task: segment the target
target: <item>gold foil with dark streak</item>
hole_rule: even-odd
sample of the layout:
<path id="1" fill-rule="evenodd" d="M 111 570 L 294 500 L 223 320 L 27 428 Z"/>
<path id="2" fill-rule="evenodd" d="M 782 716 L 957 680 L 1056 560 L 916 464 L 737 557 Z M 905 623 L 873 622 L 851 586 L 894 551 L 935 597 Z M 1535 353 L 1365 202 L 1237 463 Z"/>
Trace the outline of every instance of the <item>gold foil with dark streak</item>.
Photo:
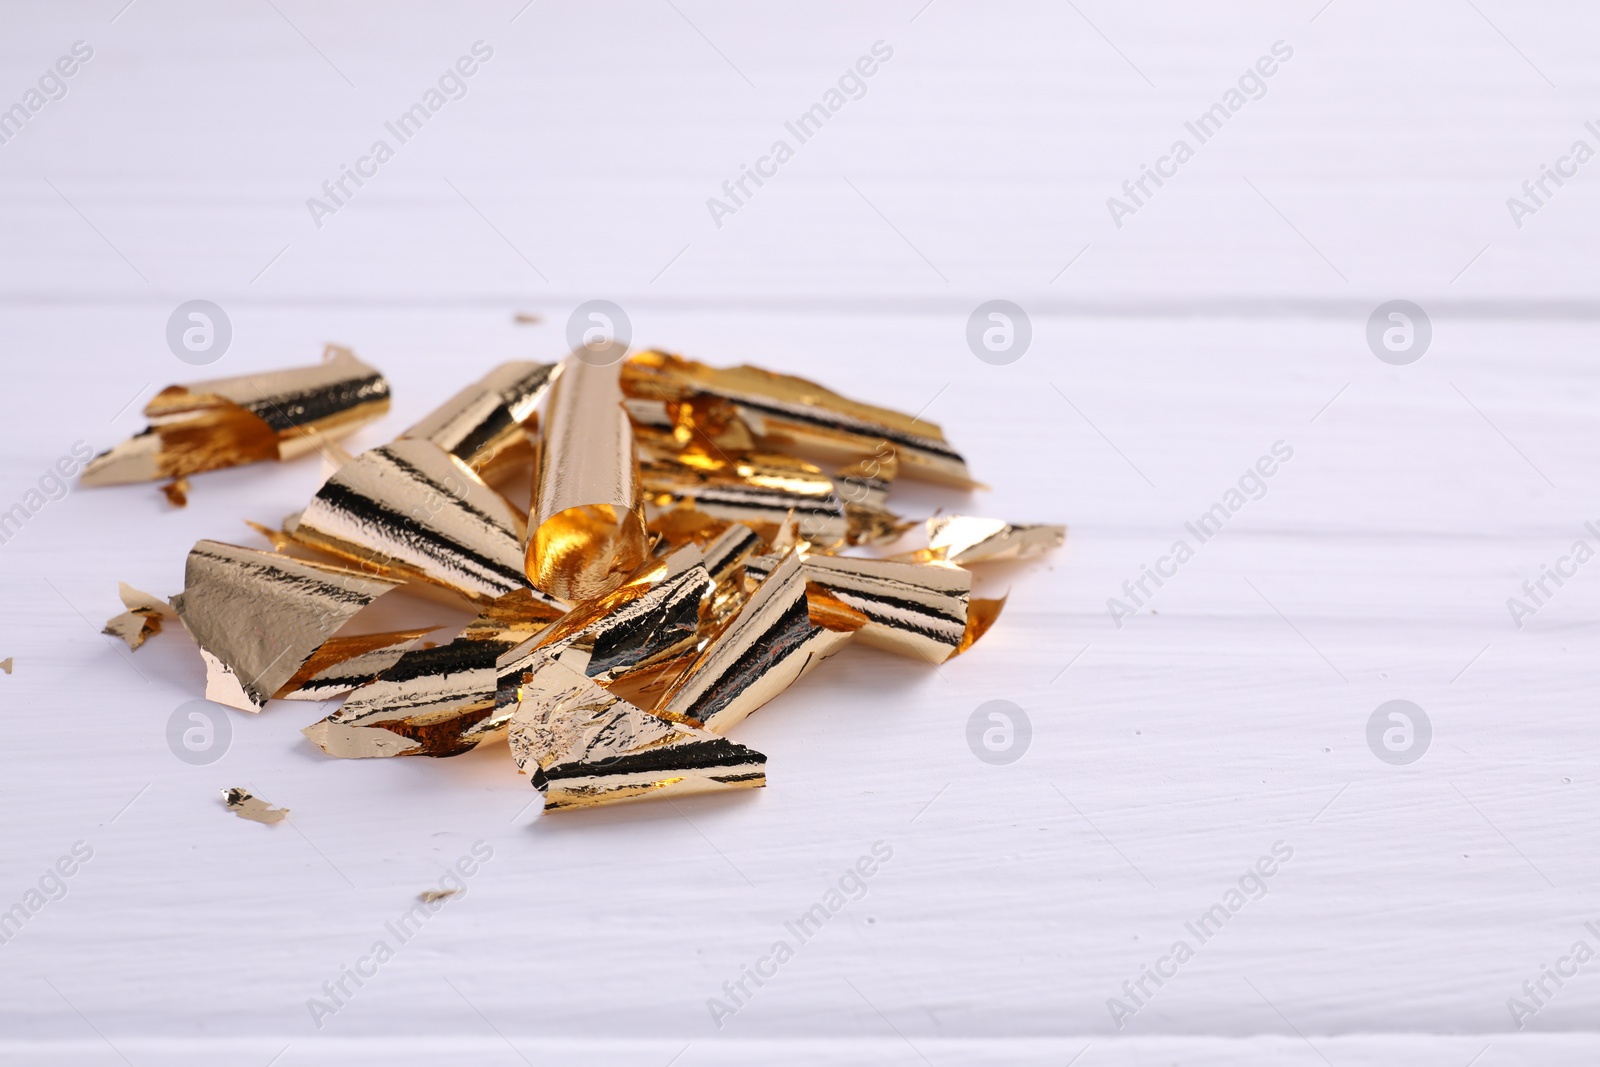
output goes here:
<path id="1" fill-rule="evenodd" d="M 523 522 L 519 513 L 463 463 L 427 440 L 403 439 L 362 453 L 332 474 L 288 531 L 297 541 L 354 562 L 395 580 L 427 582 L 458 594 L 481 606 L 510 591 L 527 586 L 522 570 Z"/>
<path id="2" fill-rule="evenodd" d="M 343 695 L 373 680 L 399 660 L 409 645 L 429 633 L 436 631 L 438 626 L 411 630 L 353 635 L 335 635 L 324 642 L 287 682 L 274 695 L 275 699 L 306 700 L 324 700 Z"/>
<path id="3" fill-rule="evenodd" d="M 151 424 L 142 433 L 98 455 L 87 464 L 79 481 L 85 487 L 181 478 L 191 474 L 255 462 L 292 459 L 316 449 L 321 442 L 344 436 L 386 413 L 390 405 L 389 383 L 376 369 L 360 361 L 350 350 L 330 345 L 324 351 L 323 362 L 307 367 L 170 386 L 158 393 L 143 409 Z"/>
<path id="4" fill-rule="evenodd" d="M 970 646 L 993 624 L 1004 601 L 973 600 L 970 596 L 973 575 L 962 567 L 942 561 L 915 562 L 806 553 L 800 566 L 807 579 L 829 590 L 836 598 L 867 619 L 856 636 L 865 644 L 936 664 L 942 663 Z M 775 567 L 774 555 L 747 560 L 747 575 L 759 575 Z"/>
<path id="5" fill-rule="evenodd" d="M 610 692 L 548 651 L 530 662 L 510 726 L 510 745 L 515 762 L 544 796 L 546 811 L 657 797 L 668 797 L 765 786 L 765 755 L 705 730 L 660 719 Z"/>
<path id="6" fill-rule="evenodd" d="M 422 755 L 441 757 L 461 754 L 484 742 L 504 739 L 512 708 L 496 709 L 496 664 L 501 656 L 560 617 L 534 590 L 523 588 L 506 594 L 485 609 L 456 639 L 444 645 L 405 651 L 370 684 L 356 690 L 340 709 L 301 731 L 328 754 L 346 758 Z"/>
<path id="7" fill-rule="evenodd" d="M 806 580 L 801 551 L 795 548 L 781 560 L 653 710 L 662 717 L 724 733 L 803 676 L 813 666 L 842 647 L 869 619 Z"/>
<path id="8" fill-rule="evenodd" d="M 256 713 L 336 631 L 365 606 L 396 586 L 395 582 L 350 570 L 207 540 L 198 541 L 187 557 L 185 591 L 171 599 L 174 610 L 198 645 L 207 668 L 206 699 Z"/>
<path id="9" fill-rule="evenodd" d="M 266 824 L 273 824 L 283 821 L 290 813 L 289 809 L 276 807 L 252 794 L 249 790 L 241 787 L 232 787 L 221 790 L 226 808 L 241 818 Z"/>
<path id="10" fill-rule="evenodd" d="M 762 447 L 794 446 L 853 462 L 878 456 L 895 458 L 903 475 L 961 488 L 976 488 L 962 456 L 951 447 L 936 424 L 889 409 L 855 402 L 809 380 L 746 366 L 716 368 L 664 352 L 648 351 L 631 356 L 623 368 L 623 390 L 634 403 L 628 407 L 646 424 L 672 426 L 675 419 L 666 406 L 699 395 L 725 399 Z M 660 415 L 644 403 L 661 405 Z"/>
<path id="11" fill-rule="evenodd" d="M 618 365 L 594 366 L 576 354 L 567 357 L 553 386 L 544 420 L 525 557 L 525 575 L 534 587 L 567 601 L 588 600 L 618 587 L 648 556 L 649 547 L 640 497 L 639 474 L 630 420 L 622 407 Z"/>
<path id="12" fill-rule="evenodd" d="M 466 387 L 401 435 L 402 439 L 420 439 L 430 441 L 485 477 L 513 462 L 532 461 L 535 452 L 530 434 L 538 428 L 537 410 L 554 377 L 558 365 L 521 361 L 501 364 L 478 381 Z"/>
<path id="13" fill-rule="evenodd" d="M 742 523 L 770 537 L 790 514 L 794 514 L 803 537 L 819 546 L 834 547 L 844 543 L 850 530 L 844 503 L 836 492 L 834 481 L 819 468 L 803 459 L 773 454 L 678 451 L 672 439 L 656 430 L 640 429 L 641 477 L 647 500 L 655 510 L 687 507 L 715 518 Z"/>

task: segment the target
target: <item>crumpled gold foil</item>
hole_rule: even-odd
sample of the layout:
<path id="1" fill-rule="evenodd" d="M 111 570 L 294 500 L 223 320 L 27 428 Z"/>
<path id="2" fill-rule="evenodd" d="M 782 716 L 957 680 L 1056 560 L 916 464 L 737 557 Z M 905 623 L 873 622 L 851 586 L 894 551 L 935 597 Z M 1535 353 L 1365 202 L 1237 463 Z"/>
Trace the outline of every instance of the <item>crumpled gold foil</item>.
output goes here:
<path id="1" fill-rule="evenodd" d="M 399 583 L 355 571 L 207 540 L 198 541 L 187 558 L 185 591 L 172 598 L 172 606 L 199 648 L 207 668 L 206 699 L 246 711 L 259 712 L 269 698 L 288 682 L 325 641 L 366 605 Z"/>
<path id="2" fill-rule="evenodd" d="M 654 797 L 667 797 L 764 786 L 766 756 L 708 731 L 668 721 L 635 707 L 547 650 L 528 664 L 510 730 L 511 752 L 519 770 L 528 773 L 544 797 L 546 811 Z"/>
<path id="3" fill-rule="evenodd" d="M 255 712 L 270 699 L 344 701 L 301 732 L 330 757 L 452 756 L 502 743 L 544 796 L 546 810 L 764 786 L 766 757 L 725 737 L 743 720 L 852 641 L 937 665 L 967 650 L 993 626 L 1006 600 L 974 598 L 972 564 L 1032 558 L 1063 543 L 1066 528 L 950 514 L 927 520 L 927 547 L 886 555 L 913 524 L 889 506 L 899 477 L 976 488 L 961 456 L 925 419 L 852 400 L 808 380 L 749 367 L 715 368 L 654 350 L 608 366 L 583 349 L 554 364 L 517 361 L 494 367 L 389 443 L 351 458 L 331 434 L 387 405 L 387 383 L 343 350 L 333 350 L 319 377 L 285 371 L 278 384 L 300 389 L 277 425 L 256 377 L 170 389 L 152 401 L 152 430 L 98 459 L 85 481 L 170 477 L 175 500 L 186 472 L 319 448 L 324 479 L 307 506 L 276 529 L 250 522 L 273 552 L 201 540 L 189 555 L 185 589 L 170 605 L 123 585 L 124 611 L 106 629 L 136 648 L 174 612 L 195 639 L 207 668 L 207 698 Z M 477 613 L 450 641 L 423 641 L 442 617 L 422 615 L 380 634 L 354 616 L 398 586 Z M 275 822 L 288 813 L 235 788 L 224 795 L 240 817 Z M 426 600 L 396 598 L 380 615 L 429 607 Z M 340 391 L 371 394 L 340 406 Z"/>
<path id="4" fill-rule="evenodd" d="M 700 395 L 727 401 L 745 431 L 764 446 L 798 446 L 851 462 L 892 455 L 902 474 L 960 488 L 975 488 L 963 457 L 949 445 L 937 424 L 889 409 L 853 401 L 809 380 L 747 366 L 716 368 L 661 351 L 647 351 L 631 356 L 624 366 L 622 385 L 632 403 L 628 409 L 653 424 L 672 423 L 665 405 Z"/>
<path id="5" fill-rule="evenodd" d="M 161 632 L 163 621 L 178 617 L 168 602 L 137 589 L 124 582 L 119 582 L 119 594 L 126 610 L 108 621 L 102 632 L 123 639 L 131 650 L 139 649 L 147 638 Z"/>
<path id="6" fill-rule="evenodd" d="M 593 365 L 576 353 L 564 359 L 552 390 L 544 422 L 525 559 L 526 578 L 537 588 L 562 600 L 588 600 L 614 589 L 648 557 L 648 541 L 640 500 L 639 473 L 630 421 L 622 406 L 618 365 Z"/>
<path id="7" fill-rule="evenodd" d="M 170 386 L 158 393 L 143 409 L 151 424 L 142 433 L 92 458 L 79 479 L 84 486 L 100 486 L 166 479 L 180 479 L 195 473 L 268 460 L 286 460 L 314 451 L 322 442 L 344 436 L 387 412 L 390 401 L 388 381 L 377 370 L 356 358 L 350 350 L 328 345 L 320 363 L 307 367 Z"/>

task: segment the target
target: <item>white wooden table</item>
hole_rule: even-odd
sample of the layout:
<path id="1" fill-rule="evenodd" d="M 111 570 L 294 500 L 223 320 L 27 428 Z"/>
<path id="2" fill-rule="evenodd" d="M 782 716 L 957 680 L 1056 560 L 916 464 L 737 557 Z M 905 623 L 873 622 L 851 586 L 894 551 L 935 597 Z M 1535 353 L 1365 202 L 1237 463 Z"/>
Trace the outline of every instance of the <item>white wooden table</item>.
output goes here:
<path id="1" fill-rule="evenodd" d="M 558 357 L 572 307 L 602 297 L 627 309 L 636 342 L 795 371 L 939 421 L 993 489 L 955 506 L 1019 520 L 1070 522 L 1069 546 L 1046 562 L 988 574 L 1012 601 L 988 638 L 940 672 L 851 648 L 748 721 L 737 738 L 770 755 L 770 786 L 757 794 L 542 817 L 502 752 L 446 760 L 329 761 L 299 736 L 317 707 L 284 703 L 234 718 L 221 762 L 190 767 L 168 751 L 167 718 L 202 688 L 201 663 L 181 632 L 132 653 L 95 631 L 116 609 L 116 581 L 171 594 L 197 537 L 254 542 L 240 519 L 272 520 L 301 506 L 319 477 L 315 461 L 201 476 L 180 512 L 148 486 L 47 499 L 0 549 L 4 738 L 0 912 L 19 902 L 78 841 L 93 853 L 0 949 L 0 1062 L 11 1064 L 1009 1064 L 1578 1065 L 1600 1060 L 1600 962 L 1587 962 L 1518 1021 L 1507 1004 L 1600 926 L 1595 698 L 1600 562 L 1580 566 L 1517 626 L 1507 605 L 1600 521 L 1594 261 L 1600 221 L 1592 161 L 1516 220 L 1506 201 L 1595 132 L 1597 14 L 1579 3 L 1119 5 L 734 5 L 678 0 L 586 8 L 547 0 L 429 6 L 98 2 L 0 10 L 0 109 L 18 101 L 80 40 L 94 53 L 0 148 L 3 510 L 80 441 L 99 449 L 140 428 L 140 405 L 165 383 L 309 361 L 327 340 L 349 344 L 392 378 L 396 411 L 353 443 L 376 445 L 497 360 Z M 493 857 L 319 1029 L 307 1005 L 479 840 Z M 234 341 L 212 369 L 180 364 L 163 338 L 172 308 L 199 297 L 226 309 Z M 980 362 L 964 340 L 969 313 L 997 297 L 1026 309 L 1032 346 L 1009 366 Z M 1033 737 L 1020 761 L 990 766 L 967 747 L 968 717 L 995 698 L 1025 708 Z M 1396 298 L 1422 306 L 1433 333 L 1422 359 L 1393 366 L 1367 347 L 1368 315 Z M 1432 726 L 1422 758 L 1394 765 L 1368 747 L 1368 718 L 1387 700 L 1413 701 Z M 877 842 L 893 856 L 809 941 L 786 930 Z M 405 144 L 386 130 L 479 40 L 493 51 Z M 893 54 L 803 144 L 787 129 L 881 41 Z M 1187 529 L 1280 442 L 1293 452 L 1204 544 Z M 1202 142 L 1187 129 L 1281 41 L 1292 52 L 1242 105 Z M 719 1029 L 707 1004 L 782 938 L 795 952 Z M 318 226 L 305 202 L 386 137 L 395 151 Z M 262 827 L 227 816 L 216 791 L 238 783 L 294 811 L 289 825 Z M 1107 610 L 1147 564 L 1172 574 L 1125 620 Z M 1173 174 L 1114 221 L 1107 203 L 1148 164 Z M 758 163 L 772 175 L 716 220 L 706 201 Z M 1227 892 L 1281 841 L 1259 900 Z M 1187 926 L 1221 903 L 1228 919 L 1204 943 Z M 908 486 L 906 511 L 952 501 Z M 1160 164 L 1181 137 L 1193 158 Z"/>

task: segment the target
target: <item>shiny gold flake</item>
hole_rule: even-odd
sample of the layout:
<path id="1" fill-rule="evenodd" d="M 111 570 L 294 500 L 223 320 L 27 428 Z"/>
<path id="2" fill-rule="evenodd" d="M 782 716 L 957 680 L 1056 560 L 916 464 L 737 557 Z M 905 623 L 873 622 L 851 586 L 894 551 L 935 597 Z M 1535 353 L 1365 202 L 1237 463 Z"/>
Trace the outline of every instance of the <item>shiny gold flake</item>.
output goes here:
<path id="1" fill-rule="evenodd" d="M 134 588 L 126 583 L 119 583 L 119 594 L 126 610 L 108 621 L 102 633 L 122 638 L 131 650 L 139 648 L 147 638 L 161 632 L 163 621 L 177 616 L 168 602 Z"/>
<path id="2" fill-rule="evenodd" d="M 239 787 L 231 787 L 222 790 L 225 807 L 243 819 L 268 824 L 273 824 L 283 821 L 290 813 L 289 809 L 276 807 L 252 794 L 249 790 Z"/>

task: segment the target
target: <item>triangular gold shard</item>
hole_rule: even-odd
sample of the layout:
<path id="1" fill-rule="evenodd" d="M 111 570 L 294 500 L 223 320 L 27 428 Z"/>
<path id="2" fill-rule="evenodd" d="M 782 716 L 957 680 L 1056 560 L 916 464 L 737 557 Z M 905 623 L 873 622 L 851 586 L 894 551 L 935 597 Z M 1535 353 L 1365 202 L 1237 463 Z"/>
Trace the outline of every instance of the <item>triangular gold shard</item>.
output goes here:
<path id="1" fill-rule="evenodd" d="M 513 507 L 464 464 L 427 440 L 404 439 L 364 452 L 340 468 L 322 486 L 288 532 L 299 542 L 354 562 L 396 580 L 426 582 L 448 589 L 481 606 L 527 583 L 522 571 L 523 522 Z"/>
<path id="2" fill-rule="evenodd" d="M 318 448 L 323 442 L 348 434 L 388 411 L 390 386 L 384 376 L 345 348 L 329 345 L 320 363 L 305 367 L 170 386 L 158 393 L 143 410 L 151 422 L 145 431 L 90 460 L 80 479 L 84 486 L 98 486 L 167 479 L 254 462 L 290 459 Z"/>
<path id="3" fill-rule="evenodd" d="M 808 585 L 799 549 L 791 551 L 771 570 L 747 601 L 652 710 L 658 715 L 722 734 L 799 679 L 816 664 L 842 647 L 868 618 Z"/>
<path id="4" fill-rule="evenodd" d="M 206 699 L 251 712 L 261 708 L 347 620 L 398 583 L 350 570 L 203 539 L 192 548 L 186 565 L 186 590 L 171 600 L 175 611 L 198 645 L 207 666 Z"/>
<path id="5" fill-rule="evenodd" d="M 942 559 L 962 565 L 980 562 L 1032 559 L 1062 545 L 1066 535 L 1066 526 L 1051 524 L 1014 524 L 998 519 L 959 515 L 929 517 L 925 524 L 929 547 L 911 555 L 924 559 Z"/>
<path id="6" fill-rule="evenodd" d="M 547 811 L 617 802 L 765 786 L 765 755 L 705 730 L 663 720 L 621 699 L 557 658 L 545 656 L 531 664 L 511 725 L 510 742 L 514 759 L 544 796 Z"/>

